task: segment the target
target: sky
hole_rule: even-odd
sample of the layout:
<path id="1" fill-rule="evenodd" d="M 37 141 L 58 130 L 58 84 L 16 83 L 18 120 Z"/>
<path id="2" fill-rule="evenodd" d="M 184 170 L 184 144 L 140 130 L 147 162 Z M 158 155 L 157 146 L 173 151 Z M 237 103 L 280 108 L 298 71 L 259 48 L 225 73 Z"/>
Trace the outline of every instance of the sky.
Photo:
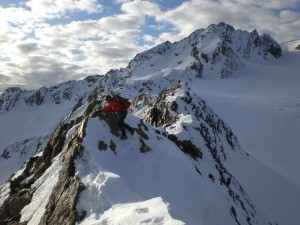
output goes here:
<path id="1" fill-rule="evenodd" d="M 65 81 L 82 79 L 90 75 L 103 74 L 112 69 L 119 69 L 127 66 L 129 62 L 137 54 L 167 40 L 173 42 L 181 40 L 197 29 L 205 28 L 211 24 L 222 22 L 228 23 L 238 29 L 250 31 L 256 29 L 259 34 L 268 33 L 280 43 L 300 38 L 300 0 L 210 0 L 193 0 L 187 1 L 171 0 L 37 0 L 0 0 L 0 94 L 7 88 L 16 86 L 30 90 L 37 89 L 42 86 L 51 86 Z"/>

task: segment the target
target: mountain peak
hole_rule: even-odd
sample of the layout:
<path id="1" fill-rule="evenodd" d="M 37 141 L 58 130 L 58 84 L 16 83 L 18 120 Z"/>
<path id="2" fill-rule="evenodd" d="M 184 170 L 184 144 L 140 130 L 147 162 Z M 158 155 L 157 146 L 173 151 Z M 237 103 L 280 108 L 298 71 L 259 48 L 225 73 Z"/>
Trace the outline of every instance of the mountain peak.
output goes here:
<path id="1" fill-rule="evenodd" d="M 266 61 L 269 58 L 279 58 L 281 55 L 281 46 L 272 38 L 266 34 L 259 36 L 256 30 L 250 32 L 239 30 L 235 30 L 233 26 L 221 22 L 218 24 L 213 24 L 204 29 L 200 29 L 193 32 L 186 38 L 178 42 L 173 43 L 167 42 L 163 43 L 151 49 L 138 54 L 129 64 L 127 68 L 130 75 L 141 76 L 140 74 L 150 75 L 169 68 L 181 70 L 183 74 L 187 72 L 192 73 L 197 77 L 209 76 L 211 71 L 223 78 L 228 77 L 238 69 L 244 65 L 245 61 L 254 60 Z"/>

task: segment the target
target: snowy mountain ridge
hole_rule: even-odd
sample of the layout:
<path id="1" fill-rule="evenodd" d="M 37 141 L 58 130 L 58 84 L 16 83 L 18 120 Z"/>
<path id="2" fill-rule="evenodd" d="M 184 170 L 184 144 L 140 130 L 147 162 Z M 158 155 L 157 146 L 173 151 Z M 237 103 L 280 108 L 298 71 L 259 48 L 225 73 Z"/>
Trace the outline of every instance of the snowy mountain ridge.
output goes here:
<path id="1" fill-rule="evenodd" d="M 231 26 L 220 22 L 217 26 L 213 24 L 205 29 L 201 29 L 194 32 L 188 37 L 178 42 L 173 43 L 166 42 L 138 55 L 128 64 L 129 74 L 135 76 L 143 76 L 154 73 L 169 68 L 174 68 L 182 71 L 182 73 L 190 75 L 194 73 L 198 77 L 202 77 L 207 70 L 211 70 L 216 74 L 223 78 L 228 76 L 242 66 L 244 60 L 265 60 L 271 56 L 277 58 L 281 56 L 281 48 L 279 44 L 267 34 L 259 36 L 256 30 L 250 33 L 242 30 L 236 30 Z M 172 58 L 173 60 L 169 62 L 167 58 Z"/>
<path id="2" fill-rule="evenodd" d="M 256 173 L 270 171 L 243 151 L 231 129 L 196 93 L 191 84 L 199 81 L 203 78 L 212 76 L 225 78 L 241 67 L 248 60 L 268 62 L 269 58 L 278 58 L 281 54 L 281 47 L 268 35 L 259 36 L 255 31 L 249 33 L 237 30 L 228 24 L 221 23 L 194 32 L 187 38 L 177 43 L 167 42 L 136 56 L 126 68 L 111 71 L 103 76 L 91 76 L 81 81 L 71 81 L 49 88 L 44 87 L 35 91 L 24 91 L 18 88 L 7 89 L 0 97 L 1 149 L 1 162 L 0 223 L 47 224 L 222 224 L 276 224 L 274 216 L 256 206 L 237 178 L 239 167 L 251 168 L 253 164 L 260 168 Z M 131 100 L 130 113 L 126 120 L 132 126 L 136 128 L 136 134 L 121 142 L 115 119 L 111 114 L 103 115 L 98 111 L 103 104 L 103 95 L 116 91 Z M 163 113 L 161 128 L 156 129 L 148 123 L 148 112 L 155 102 Z"/>
<path id="3" fill-rule="evenodd" d="M 203 74 L 210 70 L 217 74 L 222 78 L 227 77 L 243 65 L 243 60 L 256 59 L 265 60 L 270 57 L 277 58 L 281 56 L 281 48 L 279 44 L 267 34 L 259 36 L 256 30 L 250 33 L 242 30 L 236 30 L 230 25 L 223 23 L 217 25 L 212 24 L 208 28 L 195 31 L 188 37 L 178 42 L 173 43 L 167 42 L 161 44 L 151 49 L 137 55 L 134 59 L 130 61 L 127 67 L 118 71 L 118 76 L 129 77 L 147 77 L 147 75 L 152 75 L 168 69 L 176 70 L 179 74 L 174 78 L 175 82 L 177 78 L 185 79 L 194 75 L 200 78 L 204 76 Z M 21 94 L 27 105 L 37 105 L 41 104 L 48 94 L 52 102 L 58 104 L 63 100 L 71 100 L 76 85 L 76 81 L 69 81 L 50 88 L 43 87 L 35 91 L 23 91 L 19 88 L 9 88 L 0 96 L 0 112 L 7 110 L 14 106 L 15 102 L 19 100 Z M 96 83 L 99 83 L 99 76 L 91 76 L 79 82 L 89 87 Z M 117 73 L 115 71 L 110 71 L 107 74 Z M 169 78 L 171 73 L 168 73 Z"/>
<path id="4" fill-rule="evenodd" d="M 90 76 L 79 82 L 73 81 L 69 81 L 49 88 L 45 87 L 41 87 L 40 89 L 31 91 L 23 90 L 17 87 L 9 88 L 1 95 L 0 104 L 0 112 L 8 111 L 13 108 L 17 101 L 21 99 L 23 100 L 27 106 L 41 105 L 45 100 L 46 102 L 48 98 L 52 103 L 57 104 L 63 103 L 65 101 L 69 101 L 76 98 L 78 95 L 78 91 L 80 94 L 80 89 L 86 89 L 82 86 L 90 87 L 97 82 L 98 84 L 99 75 L 95 76 Z"/>
<path id="5" fill-rule="evenodd" d="M 196 205 L 200 207 L 203 201 L 212 201 L 212 199 L 203 199 L 203 192 L 210 192 L 210 186 L 219 186 L 219 190 L 213 195 L 217 205 L 220 200 L 228 202 L 220 205 L 220 209 L 207 208 L 205 212 L 216 211 L 226 223 L 270 224 L 261 213 L 256 210 L 254 205 L 236 179 L 226 168 L 227 159 L 232 154 L 240 154 L 247 161 L 248 156 L 242 152 L 231 130 L 206 106 L 204 102 L 178 84 L 169 89 L 163 90 L 160 94 L 160 107 L 178 103 L 178 108 L 171 107 L 168 114 L 164 114 L 164 121 L 173 121 L 167 131 L 155 129 L 145 123 L 137 117 L 130 117 L 131 124 L 136 128 L 136 134 L 129 138 L 125 147 L 119 139 L 119 134 L 112 114 L 104 115 L 98 112 L 101 103 L 95 100 L 85 106 L 85 110 L 78 114 L 80 107 L 71 114 L 70 118 L 61 123 L 52 134 L 45 148 L 41 153 L 27 161 L 24 168 L 8 181 L 11 189 L 10 196 L 6 195 L 0 211 L 4 217 L 17 218 L 21 221 L 30 224 L 73 224 L 79 220 L 79 224 L 101 224 L 108 220 L 114 225 L 118 217 L 104 220 L 102 216 L 107 210 L 114 211 L 117 204 L 135 201 L 141 202 L 152 200 L 147 197 L 159 194 L 163 195 L 162 199 L 170 204 L 177 218 L 185 222 L 177 224 L 196 224 L 200 221 L 213 223 L 221 220 L 212 215 L 207 217 L 202 214 L 198 214 Z M 183 184 L 177 184 L 178 190 L 192 191 L 194 196 L 184 195 L 184 199 L 173 198 L 174 190 L 169 193 L 165 188 L 176 184 L 176 175 L 173 180 L 165 177 L 174 169 L 179 173 L 185 173 L 181 179 L 187 180 Z M 159 213 L 152 220 L 171 224 L 175 221 L 170 215 L 162 217 Z M 162 180 L 155 178 L 157 172 L 165 175 Z M 140 223 L 147 220 L 147 212 L 145 216 L 139 219 Z M 161 170 L 152 169 L 153 165 L 162 166 Z M 138 180 L 130 178 L 132 174 L 139 176 Z M 145 181 L 147 186 L 137 190 Z M 174 101 L 170 96 L 181 97 Z M 198 143 L 193 137 L 201 137 Z M 128 155 L 133 157 L 134 161 L 127 159 Z M 159 200 L 159 208 L 165 204 Z M 137 160 L 145 161 L 141 166 Z M 51 190 L 45 192 L 45 185 Z M 98 195 L 97 199 L 92 199 L 94 194 Z M 191 197 L 196 198 L 191 205 Z M 123 159 L 122 163 L 118 160 L 119 156 Z M 145 154 L 145 160 L 139 153 Z M 157 158 L 156 154 L 160 155 L 161 159 Z M 165 170 L 166 164 L 170 169 Z M 106 183 L 105 179 L 112 180 Z M 198 187 L 203 187 L 201 192 Z M 149 206 L 151 211 L 153 206 Z"/>

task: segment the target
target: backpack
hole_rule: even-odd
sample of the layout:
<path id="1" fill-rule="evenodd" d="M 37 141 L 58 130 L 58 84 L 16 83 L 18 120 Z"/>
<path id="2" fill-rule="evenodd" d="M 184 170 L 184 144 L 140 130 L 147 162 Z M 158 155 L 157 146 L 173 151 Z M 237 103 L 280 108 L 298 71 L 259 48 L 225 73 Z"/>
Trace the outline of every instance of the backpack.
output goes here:
<path id="1" fill-rule="evenodd" d="M 129 108 L 130 104 L 130 103 L 128 99 L 116 94 L 115 96 L 114 94 L 112 98 L 118 102 L 121 106 L 124 111 L 125 111 Z"/>

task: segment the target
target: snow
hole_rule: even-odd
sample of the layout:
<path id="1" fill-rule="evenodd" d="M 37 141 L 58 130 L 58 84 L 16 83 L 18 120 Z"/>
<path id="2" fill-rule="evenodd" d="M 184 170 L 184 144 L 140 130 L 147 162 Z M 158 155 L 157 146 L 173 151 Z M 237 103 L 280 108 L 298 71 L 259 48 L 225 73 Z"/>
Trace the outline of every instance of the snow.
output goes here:
<path id="1" fill-rule="evenodd" d="M 286 51 L 291 51 L 289 52 L 298 51 L 299 53 L 299 48 L 297 51 L 296 46 L 297 48 L 300 44 L 300 39 L 296 39 L 296 40 L 289 41 L 287 42 L 281 43 L 282 48 Z"/>
<path id="2" fill-rule="evenodd" d="M 151 148 L 151 152 L 141 154 L 137 148 L 139 144 L 139 137 L 136 133 L 128 139 L 124 141 L 109 134 L 109 129 L 106 123 L 97 119 L 90 119 L 87 125 L 87 135 L 83 142 L 86 150 L 82 159 L 77 160 L 76 166 L 78 175 L 87 188 L 81 193 L 77 207 L 78 211 L 86 211 L 86 217 L 77 224 L 99 224 L 110 221 L 108 224 L 118 224 L 122 217 L 122 224 L 133 224 L 134 218 L 142 223 L 157 224 L 207 224 L 207 221 L 213 221 L 217 224 L 229 224 L 233 221 L 229 216 L 226 204 L 218 204 L 223 198 L 223 194 L 215 191 L 214 185 L 208 179 L 203 184 L 191 160 L 172 143 L 167 139 L 162 137 L 158 139 L 155 130 L 149 126 L 147 133 L 149 140 L 159 140 L 155 142 L 144 140 L 147 145 Z M 97 144 L 100 139 L 106 143 L 113 141 L 116 145 L 115 153 L 108 148 L 106 151 L 99 151 Z M 138 122 L 137 118 L 129 115 L 126 121 L 133 126 Z M 108 219 L 108 215 L 114 215 L 118 212 L 123 212 L 126 208 L 130 209 L 127 213 Z M 154 208 L 159 208 L 163 211 L 159 215 Z M 137 213 L 142 211 L 147 211 L 142 215 Z M 215 217 L 215 213 L 219 213 L 219 217 Z"/>
<path id="3" fill-rule="evenodd" d="M 7 158 L 0 157 L 0 172 L 1 170 L 0 179 L 0 185 L 5 183 L 6 180 L 14 173 L 15 173 L 12 177 L 12 179 L 14 179 L 21 175 L 25 168 L 24 164 L 28 159 L 34 155 L 43 148 L 44 144 L 48 138 L 46 137 L 38 137 L 30 139 L 29 139 L 22 141 L 16 143 L 10 146 L 6 147 L 6 151 L 8 154 Z"/>
<path id="4" fill-rule="evenodd" d="M 297 224 L 300 219 L 298 211 L 300 207 L 300 154 L 299 150 L 300 142 L 299 136 L 300 132 L 300 78 L 299 69 L 300 54 L 293 52 L 283 52 L 283 56 L 276 61 L 276 65 L 272 64 L 249 64 L 228 79 L 214 79 L 206 76 L 201 82 L 192 84 L 192 89 L 197 92 L 232 129 L 243 149 L 258 161 L 252 160 L 252 164 L 238 163 L 240 159 L 232 160 L 235 164 L 231 170 L 240 182 L 257 206 L 273 218 L 280 224 Z"/>
<path id="5" fill-rule="evenodd" d="M 10 184 L 8 183 L 5 184 L 0 186 L 0 206 L 2 206 L 5 201 L 9 196 L 10 192 Z"/>
<path id="6" fill-rule="evenodd" d="M 71 115 L 69 119 L 69 121 L 72 120 L 76 119 L 77 117 L 82 116 L 88 105 L 88 102 L 84 104 L 74 111 Z"/>
<path id="7" fill-rule="evenodd" d="M 300 220 L 299 210 L 300 202 L 299 187 L 283 176 L 278 176 L 275 171 L 267 167 L 258 161 L 250 157 L 251 163 L 243 163 L 242 159 L 233 155 L 232 154 L 230 162 L 230 167 L 234 175 L 245 189 L 249 196 L 260 210 L 261 210 L 267 215 L 272 215 L 272 219 L 279 224 L 287 225 L 290 224 L 297 224 Z M 237 170 L 234 168 L 240 168 Z"/>
<path id="8" fill-rule="evenodd" d="M 67 104 L 64 104 L 62 108 L 61 105 L 51 104 L 44 104 L 40 106 L 26 107 L 25 104 L 19 104 L 14 107 L 9 113 L 5 113 L 0 116 L 0 136 L 1 140 L 0 145 L 0 149 L 3 149 L 7 146 L 13 144 L 18 141 L 39 136 L 46 135 L 50 134 L 63 117 L 70 111 L 71 103 Z"/>
<path id="9" fill-rule="evenodd" d="M 59 153 L 54 159 L 51 165 L 41 177 L 37 180 L 36 179 L 35 183 L 31 186 L 36 188 L 37 189 L 34 193 L 31 202 L 22 209 L 20 222 L 23 222 L 28 221 L 27 225 L 38 225 L 40 221 L 40 220 L 45 212 L 47 203 L 52 191 L 58 180 L 59 176 L 59 172 L 62 166 L 61 164 L 62 164 L 60 160 L 59 159 L 60 155 Z"/>
<path id="10" fill-rule="evenodd" d="M 236 135 L 240 143 L 244 150 L 252 155 L 258 160 L 286 177 L 291 181 L 300 186 L 300 179 L 298 171 L 300 171 L 300 152 L 298 151 L 300 144 L 299 136 L 300 132 L 300 81 L 299 66 L 300 54 L 284 52 L 282 57 L 276 61 L 276 65 L 270 64 L 249 64 L 244 68 L 231 77 L 226 79 L 215 79 L 205 78 L 200 82 L 192 84 L 193 90 L 198 93 L 231 128 Z"/>
<path id="11" fill-rule="evenodd" d="M 183 225 L 186 223 L 173 219 L 168 212 L 168 204 L 164 203 L 162 199 L 158 197 L 159 198 L 154 198 L 143 202 L 139 202 L 122 204 L 117 204 L 112 207 L 108 210 L 104 212 L 99 222 L 87 221 L 87 225 L 98 224 L 109 224 L 113 225 L 122 224 L 126 225 L 139 224 L 153 224 L 176 225 Z"/>

